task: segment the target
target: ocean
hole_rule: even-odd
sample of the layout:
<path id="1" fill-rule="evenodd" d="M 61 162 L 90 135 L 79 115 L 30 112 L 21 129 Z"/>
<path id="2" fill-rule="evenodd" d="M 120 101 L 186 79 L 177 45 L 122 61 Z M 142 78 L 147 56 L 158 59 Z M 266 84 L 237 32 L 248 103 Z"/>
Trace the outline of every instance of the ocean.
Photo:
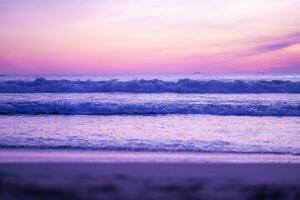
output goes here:
<path id="1" fill-rule="evenodd" d="M 57 76 L 20 76 L 4 75 L 0 76 L 0 151 L 12 150 L 21 152 L 29 151 L 120 152 L 144 152 L 159 153 L 180 152 L 193 155 L 206 153 L 259 155 L 263 154 L 296 156 L 300 154 L 300 75 L 296 74 L 278 75 L 267 74 L 243 75 L 222 75 L 189 74 L 185 75 L 147 75 Z"/>

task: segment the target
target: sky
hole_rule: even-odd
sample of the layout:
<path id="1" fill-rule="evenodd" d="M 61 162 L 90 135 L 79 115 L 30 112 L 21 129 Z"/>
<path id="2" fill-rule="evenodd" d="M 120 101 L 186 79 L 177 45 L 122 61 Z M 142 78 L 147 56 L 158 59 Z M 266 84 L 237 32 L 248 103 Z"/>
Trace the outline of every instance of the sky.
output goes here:
<path id="1" fill-rule="evenodd" d="M 120 74 L 143 73 L 254 73 L 262 72 L 279 73 L 289 73 L 300 72 L 300 0 L 150 0 L 21 0 L 0 0 L 0 74 Z"/>

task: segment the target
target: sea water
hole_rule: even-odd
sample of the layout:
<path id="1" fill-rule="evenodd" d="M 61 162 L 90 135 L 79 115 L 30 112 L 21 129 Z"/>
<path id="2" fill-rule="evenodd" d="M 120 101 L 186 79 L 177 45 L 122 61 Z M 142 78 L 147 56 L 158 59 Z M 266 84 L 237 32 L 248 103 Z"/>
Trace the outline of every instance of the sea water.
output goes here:
<path id="1" fill-rule="evenodd" d="M 146 152 L 156 153 L 161 152 L 179 152 L 195 154 L 213 153 L 230 154 L 234 153 L 253 154 L 292 155 L 297 156 L 300 152 L 300 75 L 214 75 L 192 74 L 190 75 L 157 75 L 93 76 L 0 76 L 0 151 L 14 150 L 21 151 L 29 150 L 38 151 L 49 150 L 53 151 L 100 152 Z"/>

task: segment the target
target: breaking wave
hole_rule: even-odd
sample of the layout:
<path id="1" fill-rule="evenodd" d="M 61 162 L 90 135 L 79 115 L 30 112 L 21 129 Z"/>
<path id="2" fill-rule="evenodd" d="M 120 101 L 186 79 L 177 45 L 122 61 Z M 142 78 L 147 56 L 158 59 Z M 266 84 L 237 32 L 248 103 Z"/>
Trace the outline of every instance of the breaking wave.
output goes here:
<path id="1" fill-rule="evenodd" d="M 201 152 L 224 153 L 245 153 L 268 154 L 287 154 L 300 155 L 300 149 L 291 147 L 270 147 L 258 145 L 246 145 L 238 144 L 230 142 L 222 141 L 206 141 L 194 140 L 192 141 L 164 140 L 157 142 L 149 140 L 141 140 L 137 139 L 127 140 L 100 140 L 95 143 L 91 143 L 83 140 L 73 141 L 54 141 L 57 143 L 53 144 L 53 141 L 47 141 L 46 139 L 32 138 L 31 137 L 30 141 L 26 140 L 11 141 L 9 140 L 0 142 L 0 149 L 23 149 L 46 150 L 74 150 L 105 151 L 112 151 L 145 152 Z"/>
<path id="2" fill-rule="evenodd" d="M 100 92 L 117 92 L 140 93 L 160 93 L 164 92 L 183 93 L 300 93 L 300 82 L 277 80 L 268 81 L 258 80 L 254 81 L 238 80 L 232 81 L 210 80 L 201 80 L 183 79 L 176 81 L 165 81 L 157 79 L 149 80 L 139 79 L 141 80 L 121 81 L 115 79 L 107 81 L 84 81 L 76 80 L 78 81 L 66 80 L 48 80 L 44 78 L 38 78 L 33 81 L 12 80 L 0 82 L 0 93 L 42 93 L 40 92 L 58 93 L 77 92 L 77 93 Z"/>
<path id="3" fill-rule="evenodd" d="M 282 103 L 276 103 L 268 105 L 264 104 L 212 104 L 176 103 L 153 102 L 143 103 L 105 103 L 87 102 L 81 103 L 59 102 L 47 102 L 30 101 L 26 102 L 4 102 L 0 104 L 0 114 L 3 115 L 28 114 L 33 115 L 45 114 L 52 115 L 156 115 L 179 114 L 198 114 L 221 115 L 255 116 L 300 116 L 300 105 L 294 105 Z"/>

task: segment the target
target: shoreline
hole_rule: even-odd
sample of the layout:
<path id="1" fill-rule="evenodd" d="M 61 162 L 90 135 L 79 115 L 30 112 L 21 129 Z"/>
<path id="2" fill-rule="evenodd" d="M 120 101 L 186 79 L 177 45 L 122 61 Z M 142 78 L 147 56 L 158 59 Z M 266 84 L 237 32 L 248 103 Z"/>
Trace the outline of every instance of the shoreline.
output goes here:
<path id="1" fill-rule="evenodd" d="M 0 163 L 73 163 L 194 163 L 198 164 L 211 163 L 238 163 L 244 163 L 248 164 L 255 163 L 289 163 L 300 164 L 300 155 L 284 154 L 266 154 L 244 153 L 213 153 L 167 152 L 141 152 L 95 151 L 79 151 L 57 150 L 6 150 L 0 149 Z"/>

